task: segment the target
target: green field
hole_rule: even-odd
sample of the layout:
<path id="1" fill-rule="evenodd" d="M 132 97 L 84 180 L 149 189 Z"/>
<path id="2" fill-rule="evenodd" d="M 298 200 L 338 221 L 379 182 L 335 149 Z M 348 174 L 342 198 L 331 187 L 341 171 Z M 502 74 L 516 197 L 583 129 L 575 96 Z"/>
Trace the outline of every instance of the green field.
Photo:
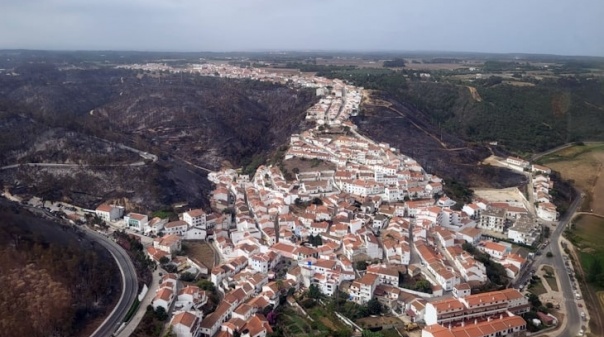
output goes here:
<path id="1" fill-rule="evenodd" d="M 574 219 L 574 229 L 572 232 L 572 241 L 579 251 L 579 256 L 584 270 L 588 271 L 594 260 L 598 259 L 604 264 L 604 218 L 588 215 L 581 215 Z"/>

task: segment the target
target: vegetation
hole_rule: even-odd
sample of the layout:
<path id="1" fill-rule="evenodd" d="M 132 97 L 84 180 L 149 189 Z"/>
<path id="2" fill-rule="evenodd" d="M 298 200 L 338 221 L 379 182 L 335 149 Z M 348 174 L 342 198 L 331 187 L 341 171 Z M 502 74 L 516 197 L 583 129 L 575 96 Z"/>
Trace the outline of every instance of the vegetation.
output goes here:
<path id="1" fill-rule="evenodd" d="M 3 289 L 0 293 L 0 311 L 3 327 L 3 335 L 8 337 L 33 336 L 48 336 L 51 331 L 55 335 L 76 336 L 92 321 L 108 313 L 120 290 L 119 272 L 113 260 L 107 251 L 88 240 L 83 233 L 73 227 L 37 218 L 22 210 L 7 208 L 3 202 L 0 209 L 0 279 Z"/>
<path id="2" fill-rule="evenodd" d="M 197 281 L 197 286 L 201 289 L 206 291 L 207 293 L 208 299 L 211 304 L 211 309 L 213 310 L 218 306 L 220 299 L 218 292 L 214 285 L 211 281 L 207 280 L 202 280 L 198 282 Z"/>
<path id="3" fill-rule="evenodd" d="M 385 61 L 383 63 L 383 67 L 398 68 L 406 67 L 405 66 L 405 60 L 401 58 L 394 58 L 396 59 Z"/>
<path id="4" fill-rule="evenodd" d="M 113 235 L 117 243 L 125 249 L 130 257 L 135 267 L 139 284 L 139 290 L 143 284 L 150 285 L 152 280 L 152 272 L 156 267 L 155 262 L 148 257 L 144 250 L 144 248 L 138 237 L 130 235 L 123 231 L 114 231 Z"/>
<path id="5" fill-rule="evenodd" d="M 566 230 L 564 234 L 578 250 L 578 255 L 585 274 L 585 280 L 592 285 L 596 287 L 604 288 L 604 272 L 603 268 L 604 254 L 604 220 L 595 216 L 581 215 L 574 219 L 571 229 Z"/>
<path id="6" fill-rule="evenodd" d="M 431 294 L 432 292 L 432 287 L 431 283 L 427 280 L 420 277 L 416 277 L 412 278 L 405 274 L 399 273 L 399 287 Z"/>
<path id="7" fill-rule="evenodd" d="M 168 318 L 168 314 L 163 307 L 158 307 L 158 310 L 154 310 L 152 306 L 149 305 L 140 323 L 134 331 L 131 336 L 136 337 L 160 337 L 164 327 L 164 325 Z"/>
<path id="8" fill-rule="evenodd" d="M 324 243 L 323 242 L 321 235 L 315 235 L 317 236 L 310 235 L 308 238 L 308 243 L 315 247 L 320 246 Z"/>

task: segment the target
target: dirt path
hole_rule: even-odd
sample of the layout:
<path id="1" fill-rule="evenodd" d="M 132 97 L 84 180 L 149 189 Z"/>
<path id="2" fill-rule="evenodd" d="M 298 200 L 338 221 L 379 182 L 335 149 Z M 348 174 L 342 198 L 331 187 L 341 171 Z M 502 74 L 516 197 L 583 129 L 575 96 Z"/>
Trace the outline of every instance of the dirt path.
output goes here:
<path id="1" fill-rule="evenodd" d="M 472 96 L 473 99 L 478 102 L 482 102 L 482 98 L 481 97 L 477 91 L 475 87 L 469 86 L 467 86 L 467 87 L 469 91 Z"/>

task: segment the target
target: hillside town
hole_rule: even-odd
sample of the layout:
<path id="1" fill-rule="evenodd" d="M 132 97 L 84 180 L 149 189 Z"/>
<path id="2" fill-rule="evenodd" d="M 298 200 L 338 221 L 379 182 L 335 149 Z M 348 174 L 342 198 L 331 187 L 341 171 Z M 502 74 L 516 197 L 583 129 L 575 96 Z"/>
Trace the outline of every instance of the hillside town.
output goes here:
<path id="1" fill-rule="evenodd" d="M 164 273 L 150 303 L 155 310 L 160 307 L 170 314 L 169 326 L 178 337 L 264 337 L 272 333 L 274 318 L 271 312 L 280 305 L 298 306 L 292 296 L 313 287 L 326 297 L 345 293 L 349 301 L 363 306 L 377 299 L 387 313 L 410 323 L 421 324 L 423 337 L 476 336 L 518 336 L 527 330 L 527 322 L 520 315 L 529 311 L 530 303 L 522 290 L 509 287 L 528 273 L 532 255 L 521 247 L 543 244 L 542 222 L 556 222 L 558 214 L 550 194 L 553 184 L 549 177 L 550 169 L 516 158 L 507 158 L 503 164 L 530 176 L 532 189 L 526 195 L 519 192 L 516 198 L 501 200 L 475 195 L 471 203 L 460 204 L 444 194 L 444 179 L 425 171 L 414 159 L 385 143 L 377 143 L 361 135 L 349 118 L 359 113 L 364 90 L 337 79 L 328 79 L 306 74 L 278 74 L 262 69 L 213 64 L 196 65 L 177 70 L 160 64 L 127 66 L 135 69 L 196 72 L 202 75 L 269 81 L 316 90 L 320 100 L 307 111 L 306 120 L 314 123 L 314 127 L 292 136 L 282 160 L 302 163 L 288 180 L 278 165 L 260 165 L 252 176 L 228 167 L 207 175 L 215 187 L 210 195 L 211 208 L 185 210 L 174 220 L 125 211 L 124 207 L 107 203 L 99 205 L 94 212 L 99 218 L 113 226 L 151 239 L 144 252 L 160 266 L 173 265 L 175 272 Z M 189 240 L 209 242 L 215 252 L 217 263 L 180 255 L 182 244 Z M 212 310 L 208 310 L 208 291 L 180 280 L 182 272 L 209 280 L 221 299 Z M 490 288 L 489 271 L 479 254 L 487 254 L 489 261 L 501 265 L 507 279 L 502 291 Z M 345 320 L 345 324 L 355 330 L 355 323 Z M 420 288 L 411 286 L 418 283 L 425 284 Z"/>

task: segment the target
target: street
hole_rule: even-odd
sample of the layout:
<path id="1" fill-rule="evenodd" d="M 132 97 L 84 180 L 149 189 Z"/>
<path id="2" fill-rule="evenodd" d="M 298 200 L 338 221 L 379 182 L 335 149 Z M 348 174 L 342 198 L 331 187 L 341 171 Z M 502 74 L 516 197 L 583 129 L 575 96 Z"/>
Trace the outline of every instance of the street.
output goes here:
<path id="1" fill-rule="evenodd" d="M 553 252 L 553 257 L 548 258 L 541 255 L 535 262 L 535 267 L 544 262 L 543 260 L 547 258 L 547 264 L 552 265 L 557 272 L 562 293 L 565 295 L 565 304 L 567 314 L 563 323 L 564 328 L 557 334 L 560 336 L 575 336 L 580 329 L 581 323 L 580 313 L 577 306 L 569 275 L 566 271 L 563 255 L 565 254 L 560 244 L 561 239 L 561 235 L 569 222 L 572 218 L 582 201 L 582 197 L 579 196 L 570 206 L 565 216 L 561 218 L 558 225 L 552 232 L 550 238 L 551 244 L 544 250 Z"/>
<path id="2" fill-rule="evenodd" d="M 91 230 L 87 230 L 88 236 L 95 240 L 107 249 L 113 256 L 120 270 L 122 278 L 122 293 L 116 306 L 105 320 L 90 337 L 100 337 L 111 336 L 125 318 L 126 314 L 134 302 L 138 292 L 138 282 L 134 266 L 127 253 L 115 243 L 104 236 Z"/>

